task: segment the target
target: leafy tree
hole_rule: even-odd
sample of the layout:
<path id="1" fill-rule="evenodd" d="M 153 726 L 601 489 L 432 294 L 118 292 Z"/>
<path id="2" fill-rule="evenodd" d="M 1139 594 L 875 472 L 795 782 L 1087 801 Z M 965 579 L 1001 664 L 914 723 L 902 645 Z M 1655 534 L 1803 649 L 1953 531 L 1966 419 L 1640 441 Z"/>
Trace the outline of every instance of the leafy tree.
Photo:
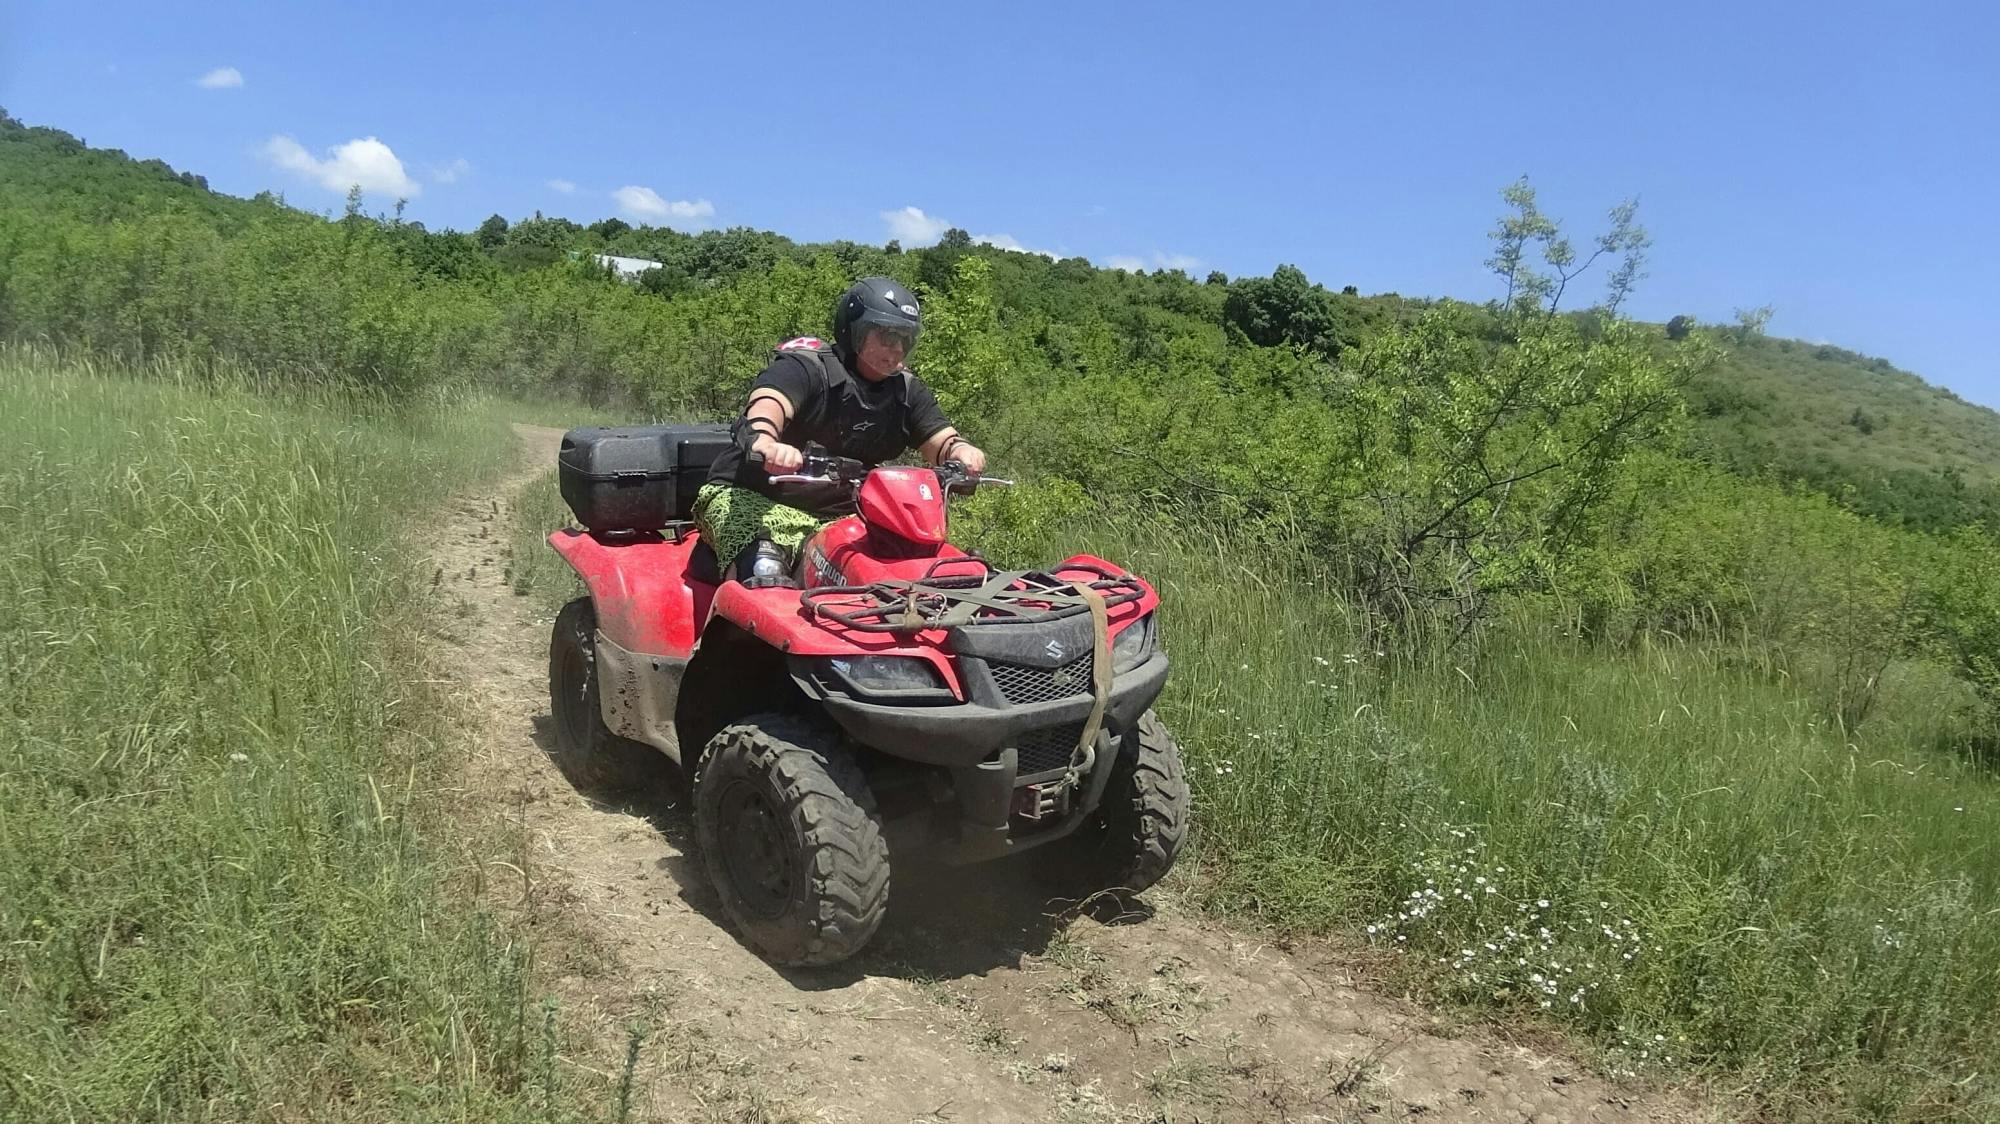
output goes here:
<path id="1" fill-rule="evenodd" d="M 506 269 L 518 272 L 543 269 L 562 259 L 563 254 L 555 248 L 543 245 L 520 243 L 509 243 L 493 255 L 495 262 Z"/>
<path id="2" fill-rule="evenodd" d="M 538 210 L 531 218 L 520 221 L 507 231 L 506 246 L 511 247 L 530 247 L 555 251 L 558 256 L 577 246 L 577 237 L 585 228 L 568 219 L 544 217 Z"/>
<path id="3" fill-rule="evenodd" d="M 1735 324 L 1734 332 L 1739 342 L 1763 336 L 1767 325 L 1774 313 L 1773 307 L 1769 305 L 1753 308 L 1739 308 L 1734 311 Z"/>
<path id="4" fill-rule="evenodd" d="M 1467 634 L 1502 593 L 1535 587 L 1563 569 L 1572 553 L 1593 541 L 1606 497 L 1628 458 L 1673 433 L 1685 407 L 1681 387 L 1715 360 L 1706 348 L 1678 351 L 1661 361 L 1629 322 L 1613 321 L 1595 341 L 1585 342 L 1570 318 L 1530 311 L 1511 320 L 1507 337 L 1498 349 L 1482 344 L 1462 310 L 1447 304 L 1426 314 L 1410 328 L 1387 331 L 1342 365 L 1353 404 L 1353 420 L 1334 456 L 1354 474 L 1341 520 L 1355 537 L 1355 583 L 1368 604 L 1386 621 L 1437 624 L 1453 641 Z"/>
<path id="5" fill-rule="evenodd" d="M 941 293 L 948 290 L 956 274 L 959 261 L 970 252 L 973 245 L 969 233 L 959 228 L 947 229 L 936 245 L 920 252 L 920 261 L 913 283 L 930 292 Z"/>
<path id="6" fill-rule="evenodd" d="M 1982 529 L 1963 528 L 1946 540 L 1946 549 L 1937 552 L 1922 599 L 1923 623 L 1939 651 L 1953 663 L 1960 677 L 1976 689 L 1986 709 L 1988 733 L 1984 750 L 1988 764 L 2000 764 L 2000 743 L 1993 740 L 2000 731 L 2000 543 Z"/>
<path id="7" fill-rule="evenodd" d="M 1676 315 L 1667 322 L 1665 329 L 1666 335 L 1669 340 L 1678 341 L 1686 338 L 1696 323 L 1693 317 L 1686 315 Z"/>
<path id="8" fill-rule="evenodd" d="M 493 214 L 483 221 L 476 230 L 476 238 L 481 248 L 489 252 L 495 251 L 506 242 L 509 229 L 508 221 L 500 214 Z"/>
<path id="9" fill-rule="evenodd" d="M 1231 284 L 1223 308 L 1224 323 L 1239 330 L 1248 341 L 1259 346 L 1301 345 L 1313 348 L 1330 357 L 1358 342 L 1358 335 L 1343 317 L 1324 288 L 1310 282 L 1297 266 L 1280 265 L 1269 278 L 1243 278 Z"/>
<path id="10" fill-rule="evenodd" d="M 1004 351 L 1000 336 L 998 315 L 992 294 L 992 266 L 982 257 L 968 254 L 958 260 L 950 287 L 942 292 L 926 291 L 920 366 L 947 414 L 962 421 L 971 418 L 973 408 L 1004 373 Z"/>
<path id="11" fill-rule="evenodd" d="M 1558 309 L 1570 283 L 1608 254 L 1616 261 L 1608 280 L 1604 307 L 1614 315 L 1644 275 L 1643 266 L 1651 241 L 1645 230 L 1636 223 L 1637 200 L 1626 200 L 1610 210 L 1610 229 L 1594 239 L 1591 255 L 1579 261 L 1570 241 L 1561 234 L 1559 225 L 1539 211 L 1534 190 L 1525 176 L 1503 189 L 1503 199 L 1512 210 L 1501 218 L 1491 235 L 1496 251 L 1486 264 L 1507 283 L 1501 306 L 1509 309 L 1540 306 L 1551 312 Z M 1546 272 L 1529 263 L 1530 246 L 1537 249 L 1546 267 Z"/>
<path id="12" fill-rule="evenodd" d="M 670 297 L 684 290 L 688 284 L 688 277 L 676 267 L 670 266 L 660 266 L 645 270 L 639 274 L 637 281 L 640 288 L 644 291 L 657 296 Z"/>

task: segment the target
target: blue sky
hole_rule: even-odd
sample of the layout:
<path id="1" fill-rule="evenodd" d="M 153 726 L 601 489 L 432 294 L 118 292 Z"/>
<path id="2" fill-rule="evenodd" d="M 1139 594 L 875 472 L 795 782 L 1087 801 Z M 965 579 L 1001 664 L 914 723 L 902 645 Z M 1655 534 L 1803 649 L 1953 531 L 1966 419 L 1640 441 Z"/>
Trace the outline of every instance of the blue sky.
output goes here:
<path id="1" fill-rule="evenodd" d="M 1004 5 L 432 4 L 64 4 L 0 3 L 0 103 L 17 117 L 204 174 L 216 189 L 245 195 L 268 187 L 311 209 L 337 209 L 341 182 L 365 179 L 374 210 L 408 194 L 408 216 L 438 228 L 542 211 L 587 221 L 613 214 L 683 227 L 753 225 L 804 240 L 919 241 L 950 223 L 999 241 L 1099 262 L 1261 274 L 1289 261 L 1329 286 L 1484 300 L 1497 290 L 1482 266 L 1501 187 L 1523 173 L 1580 242 L 1617 200 L 1635 194 L 1657 245 L 1632 313 L 1728 320 L 1736 307 L 1775 306 L 1771 331 L 1879 354 L 1984 404 L 1999 406 L 2000 250 L 2000 7 L 1986 4 L 1539 4 L 1013 3 Z"/>

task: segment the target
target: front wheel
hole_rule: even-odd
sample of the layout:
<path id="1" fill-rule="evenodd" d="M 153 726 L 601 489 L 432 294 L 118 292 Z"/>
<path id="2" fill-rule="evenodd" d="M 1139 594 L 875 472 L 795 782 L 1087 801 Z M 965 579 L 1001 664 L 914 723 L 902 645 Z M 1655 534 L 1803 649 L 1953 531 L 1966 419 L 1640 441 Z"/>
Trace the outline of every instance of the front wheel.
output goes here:
<path id="1" fill-rule="evenodd" d="M 694 798 L 695 825 L 704 863 L 726 912 L 748 943 L 773 963 L 790 966 L 831 964 L 853 955 L 874 935 L 886 911 L 889 891 L 889 857 L 876 806 L 864 775 L 833 730 L 794 715 L 764 714 L 725 728 L 710 741 L 697 776 Z"/>
<path id="2" fill-rule="evenodd" d="M 1189 824 L 1190 796 L 1177 742 L 1150 708 L 1121 739 L 1102 800 L 1097 810 L 1070 836 L 1030 851 L 1029 856 L 1046 882 L 1059 892 L 1081 897 L 1111 888 L 1137 894 L 1160 881 L 1173 866 Z"/>

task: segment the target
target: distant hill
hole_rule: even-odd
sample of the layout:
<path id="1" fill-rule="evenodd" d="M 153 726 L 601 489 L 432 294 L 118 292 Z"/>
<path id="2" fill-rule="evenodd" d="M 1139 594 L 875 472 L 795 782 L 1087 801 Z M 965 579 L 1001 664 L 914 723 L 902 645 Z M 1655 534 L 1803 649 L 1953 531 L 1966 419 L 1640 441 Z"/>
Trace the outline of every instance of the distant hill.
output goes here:
<path id="1" fill-rule="evenodd" d="M 1690 393 L 1697 452 L 1735 472 L 1788 482 L 1803 482 L 1838 498 L 1868 515 L 1939 531 L 1967 521 L 2000 525 L 2000 413 L 1964 400 L 1880 358 L 1870 358 L 1837 347 L 1789 339 L 1749 336 L 1730 340 L 1730 360 Z"/>
<path id="2" fill-rule="evenodd" d="M 99 221 L 142 215 L 166 208 L 190 210 L 221 222 L 241 221 L 260 209 L 258 202 L 213 192 L 202 175 L 176 170 L 160 159 L 135 159 L 118 149 L 90 148 L 84 141 L 60 129 L 24 125 L 0 108 L 0 195 L 15 193 Z"/>
<path id="3" fill-rule="evenodd" d="M 1164 350 L 1166 340 L 1192 333 L 1264 344 L 1295 343 L 1332 355 L 1429 303 L 1390 294 L 1367 296 L 1314 284 L 1290 266 L 1266 278 L 1188 278 L 1173 270 L 1140 275 L 977 245 L 955 230 L 937 248 L 908 252 L 849 243 L 801 244 L 774 233 L 741 228 L 692 234 L 609 219 L 587 225 L 538 214 L 510 224 L 496 215 L 474 232 L 426 232 L 420 224 L 398 224 L 395 244 L 414 274 L 486 283 L 505 272 L 539 269 L 579 251 L 623 253 L 666 263 L 643 287 L 663 297 L 830 252 L 850 271 L 909 270 L 908 280 L 938 286 L 960 254 L 977 254 L 991 259 L 1000 323 L 1027 334 L 1052 355 L 1073 344 L 1079 308 L 1107 322 L 1124 350 L 1137 357 Z M 2000 529 L 2000 416 L 1879 359 L 1824 345 L 1724 330 L 1717 331 L 1732 353 L 1719 370 L 1689 390 L 1694 452 L 1738 474 L 1818 489 L 1871 516 L 1932 531 L 1976 521 Z M 0 199 L 105 222 L 173 211 L 228 230 L 280 215 L 311 221 L 269 193 L 247 200 L 211 191 L 202 176 L 114 150 L 93 148 L 60 129 L 26 126 L 0 111 Z"/>

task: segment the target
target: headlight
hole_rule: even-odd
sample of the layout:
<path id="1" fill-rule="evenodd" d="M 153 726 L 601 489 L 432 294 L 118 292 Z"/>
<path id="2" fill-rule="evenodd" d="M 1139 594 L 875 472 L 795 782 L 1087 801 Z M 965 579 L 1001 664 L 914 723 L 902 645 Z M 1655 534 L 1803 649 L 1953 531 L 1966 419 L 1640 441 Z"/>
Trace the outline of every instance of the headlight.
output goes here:
<path id="1" fill-rule="evenodd" d="M 864 693 L 880 694 L 944 691 L 944 685 L 935 668 L 925 660 L 911 657 L 866 655 L 831 658 L 828 664 L 840 678 Z"/>
<path id="2" fill-rule="evenodd" d="M 1127 627 L 1114 638 L 1112 653 L 1114 672 L 1125 672 L 1137 667 L 1150 656 L 1153 646 L 1154 619 L 1152 613 Z"/>

